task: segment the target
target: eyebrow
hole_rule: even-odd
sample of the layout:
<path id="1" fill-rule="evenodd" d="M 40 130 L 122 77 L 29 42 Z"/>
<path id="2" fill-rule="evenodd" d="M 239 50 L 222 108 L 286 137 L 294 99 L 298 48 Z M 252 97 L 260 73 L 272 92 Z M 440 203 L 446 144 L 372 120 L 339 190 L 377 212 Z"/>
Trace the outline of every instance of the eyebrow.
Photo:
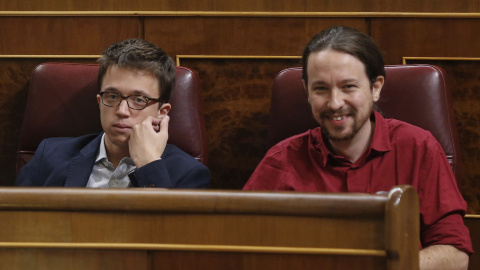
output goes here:
<path id="1" fill-rule="evenodd" d="M 133 90 L 133 95 L 140 95 L 144 96 L 149 97 L 149 94 L 144 91 L 136 89 L 137 90 Z M 119 90 L 117 88 L 113 87 L 108 87 L 104 89 L 101 91 L 105 91 L 114 92 L 120 94 L 121 94 Z"/>
<path id="2" fill-rule="evenodd" d="M 346 80 L 342 80 L 341 83 L 345 84 L 346 83 L 357 83 L 360 81 L 356 79 L 344 79 Z M 320 85 L 324 84 L 329 85 L 329 84 L 322 80 L 317 80 L 319 81 L 313 81 L 311 85 Z"/>

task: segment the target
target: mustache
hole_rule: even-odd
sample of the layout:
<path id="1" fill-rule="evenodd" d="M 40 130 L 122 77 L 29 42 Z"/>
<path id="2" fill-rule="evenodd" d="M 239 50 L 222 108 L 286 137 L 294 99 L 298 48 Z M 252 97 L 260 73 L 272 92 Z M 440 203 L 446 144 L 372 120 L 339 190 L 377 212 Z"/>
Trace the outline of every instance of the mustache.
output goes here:
<path id="1" fill-rule="evenodd" d="M 354 110 L 350 108 L 347 109 L 343 108 L 344 109 L 336 110 L 332 110 L 328 109 L 320 111 L 319 114 L 320 118 L 330 118 L 336 115 L 351 115 L 355 114 L 355 110 Z"/>

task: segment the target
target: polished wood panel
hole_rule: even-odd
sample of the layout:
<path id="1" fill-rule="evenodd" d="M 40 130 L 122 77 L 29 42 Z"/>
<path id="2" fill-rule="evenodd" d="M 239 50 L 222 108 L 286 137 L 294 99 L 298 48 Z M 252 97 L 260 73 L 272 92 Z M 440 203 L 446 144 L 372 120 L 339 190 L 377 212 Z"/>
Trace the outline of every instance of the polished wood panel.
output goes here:
<path id="1" fill-rule="evenodd" d="M 379 257 L 353 256 L 333 256 L 294 254 L 254 254 L 216 253 L 198 253 L 192 252 L 188 253 L 176 252 L 165 252 L 161 253 L 155 252 L 153 255 L 153 269 L 176 269 L 180 270 L 203 269 L 240 269 L 251 270 L 282 269 L 327 269 L 331 270 L 358 269 L 384 269 L 386 264 L 386 259 Z"/>
<path id="2" fill-rule="evenodd" d="M 78 269 L 101 270 L 113 269 L 117 270 L 145 270 L 152 269 L 148 253 L 141 251 L 103 250 L 90 250 L 86 249 L 74 250 L 48 249 L 0 249 L 0 266 L 4 269 L 14 269 L 21 270 L 34 269 L 38 270 L 69 269 Z"/>
<path id="3" fill-rule="evenodd" d="M 145 38 L 150 41 L 159 45 L 172 56 L 179 55 L 255 55 L 264 56 L 287 55 L 301 55 L 305 45 L 313 35 L 327 27 L 340 24 L 354 27 L 366 33 L 368 29 L 364 19 L 360 18 L 259 18 L 224 17 L 218 18 L 179 17 L 175 18 L 165 17 L 145 18 Z"/>
<path id="4" fill-rule="evenodd" d="M 479 231 L 480 225 L 480 215 L 471 215 L 464 218 L 465 225 L 469 228 L 470 232 L 470 234 L 473 246 L 474 254 L 470 256 L 469 265 L 469 270 L 475 270 L 480 269 L 480 229 Z"/>
<path id="5" fill-rule="evenodd" d="M 73 54 L 78 55 L 88 54 L 99 55 L 109 46 L 113 43 L 128 38 L 137 37 L 141 37 L 141 27 L 140 20 L 135 17 L 0 17 L 0 35 L 3 39 L 0 43 L 0 54 L 7 55 L 69 55 Z"/>
<path id="6" fill-rule="evenodd" d="M 48 188 L 0 188 L 0 219 L 4 221 L 0 233 L 0 258 L 8 257 L 24 264 L 37 263 L 36 269 L 44 269 L 59 259 L 71 264 L 69 269 L 83 269 L 76 262 L 81 260 L 94 263 L 96 267 L 110 267 L 117 256 L 130 257 L 144 265 L 149 265 L 151 253 L 153 266 L 168 258 L 169 269 L 185 269 L 199 262 L 217 261 L 218 264 L 209 264 L 210 269 L 225 269 L 226 258 L 243 263 L 232 265 L 232 269 L 274 269 L 288 269 L 293 265 L 313 265 L 317 263 L 338 267 L 343 266 L 349 261 L 352 269 L 364 269 L 365 264 L 380 269 L 418 269 L 419 216 L 417 193 L 411 186 L 400 186 L 383 195 L 336 193 L 325 194 L 305 193 L 182 191 L 154 189 L 121 189 L 115 190 Z M 68 258 L 58 258 L 60 248 Z M 0 268 L 7 265 L 0 259 Z M 405 220 L 398 223 L 397 217 L 401 217 Z M 103 266 L 103 259 L 109 262 Z"/>
<path id="7" fill-rule="evenodd" d="M 401 64 L 404 57 L 480 57 L 480 35 L 477 34 L 480 27 L 480 20 L 476 19 L 425 19 L 379 18 L 371 18 L 371 35 L 381 50 L 384 50 L 385 64 Z"/>
<path id="8" fill-rule="evenodd" d="M 180 58 L 180 65 L 196 70 L 201 78 L 203 106 L 208 140 L 209 158 L 209 167 L 212 173 L 212 183 L 214 188 L 227 189 L 241 189 L 265 154 L 267 150 L 266 141 L 266 134 L 270 109 L 271 89 L 271 83 L 278 71 L 288 67 L 300 65 L 299 59 L 234 59 L 227 59 L 189 58 Z"/>
<path id="9" fill-rule="evenodd" d="M 299 1 L 291 0 L 280 0 L 276 1 L 264 0 L 251 0 L 235 1 L 213 0 L 191 0 L 185 1 L 167 0 L 163 1 L 147 0 L 132 1 L 122 0 L 106 0 L 102 1 L 88 0 L 79 1 L 71 0 L 48 0 L 40 1 L 18 0 L 16 1 L 0 0 L 0 10 L 94 10 L 163 10 L 186 11 L 262 11 L 266 12 L 279 11 L 294 11 L 298 12 L 315 11 L 325 11 L 346 12 L 350 11 L 377 12 L 393 11 L 394 12 L 480 12 L 480 5 L 478 1 L 460 0 L 455 1 L 441 0 L 425 0 L 421 1 L 411 0 L 364 0 L 360 1 L 310 0 Z"/>

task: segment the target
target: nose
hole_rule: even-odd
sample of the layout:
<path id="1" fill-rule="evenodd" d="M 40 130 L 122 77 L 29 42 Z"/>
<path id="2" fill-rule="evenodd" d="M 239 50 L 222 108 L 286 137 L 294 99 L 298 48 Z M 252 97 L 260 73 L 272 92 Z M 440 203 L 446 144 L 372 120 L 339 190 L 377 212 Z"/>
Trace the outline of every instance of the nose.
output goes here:
<path id="1" fill-rule="evenodd" d="M 116 114 L 122 117 L 128 117 L 130 114 L 131 113 L 126 100 L 122 100 L 118 106 L 117 107 Z"/>
<path id="2" fill-rule="evenodd" d="M 332 89 L 331 92 L 330 97 L 327 104 L 330 109 L 334 111 L 341 109 L 344 105 L 345 103 L 344 96 L 343 92 L 337 89 Z"/>

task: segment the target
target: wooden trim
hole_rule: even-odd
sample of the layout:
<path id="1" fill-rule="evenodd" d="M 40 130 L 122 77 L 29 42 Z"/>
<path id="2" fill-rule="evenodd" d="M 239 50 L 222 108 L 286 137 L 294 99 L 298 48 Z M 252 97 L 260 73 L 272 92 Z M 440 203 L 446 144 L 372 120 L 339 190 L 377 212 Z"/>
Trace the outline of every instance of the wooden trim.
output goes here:
<path id="1" fill-rule="evenodd" d="M 354 194 L 332 193 L 325 194 L 307 193 L 286 193 L 243 191 L 225 191 L 183 190 L 174 192 L 170 190 L 133 188 L 127 189 L 89 189 L 63 188 L 37 188 L 3 187 L 0 191 L 0 211 L 111 211 L 126 212 L 137 211 L 145 213 L 172 212 L 179 213 L 196 211 L 196 213 L 213 214 L 224 213 L 257 214 L 260 210 L 263 215 L 327 216 L 358 217 L 382 217 L 384 209 L 384 204 L 387 199 L 385 195 Z"/>
<path id="2" fill-rule="evenodd" d="M 425 60 L 444 61 L 480 61 L 480 58 L 464 57 L 402 57 L 402 61 L 403 65 L 408 64 L 408 60 Z"/>
<path id="3" fill-rule="evenodd" d="M 330 248 L 311 248 L 289 247 L 257 246 L 204 245 L 172 244 L 147 244 L 143 243 L 139 244 L 107 243 L 56 243 L 34 242 L 0 242 L 0 248 L 25 248 L 48 249 L 108 249 L 131 250 L 161 250 L 178 251 L 221 252 L 243 252 L 256 253 L 305 254 L 328 255 L 372 256 L 379 257 L 387 257 L 386 250 L 366 249 L 352 249 Z"/>
<path id="4" fill-rule="evenodd" d="M 47 16 L 51 17 L 60 16 L 144 16 L 169 17 L 173 16 L 178 17 L 389 17 L 412 18 L 480 18 L 480 13 L 463 13 L 419 12 L 249 12 L 199 11 L 0 11 L 0 16 Z"/>
<path id="5" fill-rule="evenodd" d="M 90 59 L 88 58 L 96 59 L 100 57 L 100 55 L 0 55 L 0 59 L 7 58 L 7 59 L 12 58 L 59 58 L 63 59 L 72 58 L 81 58 Z"/>
<path id="6" fill-rule="evenodd" d="M 177 55 L 176 58 L 176 65 L 180 67 L 180 60 L 183 59 L 300 59 L 303 57 L 299 56 L 271 56 L 251 55 Z"/>
<path id="7" fill-rule="evenodd" d="M 385 237 L 386 241 L 386 247 L 387 253 L 390 259 L 387 263 L 387 268 L 393 270 L 407 269 L 418 270 L 419 262 L 419 247 L 418 245 L 419 241 L 420 229 L 418 225 L 412 227 L 412 224 L 420 224 L 419 215 L 419 205 L 417 191 L 411 186 L 398 186 L 391 189 L 388 194 L 388 200 L 385 207 L 386 211 L 385 221 L 386 225 Z"/>
<path id="8" fill-rule="evenodd" d="M 470 219 L 480 219 L 480 215 L 476 214 L 467 214 L 463 217 L 465 218 Z"/>

